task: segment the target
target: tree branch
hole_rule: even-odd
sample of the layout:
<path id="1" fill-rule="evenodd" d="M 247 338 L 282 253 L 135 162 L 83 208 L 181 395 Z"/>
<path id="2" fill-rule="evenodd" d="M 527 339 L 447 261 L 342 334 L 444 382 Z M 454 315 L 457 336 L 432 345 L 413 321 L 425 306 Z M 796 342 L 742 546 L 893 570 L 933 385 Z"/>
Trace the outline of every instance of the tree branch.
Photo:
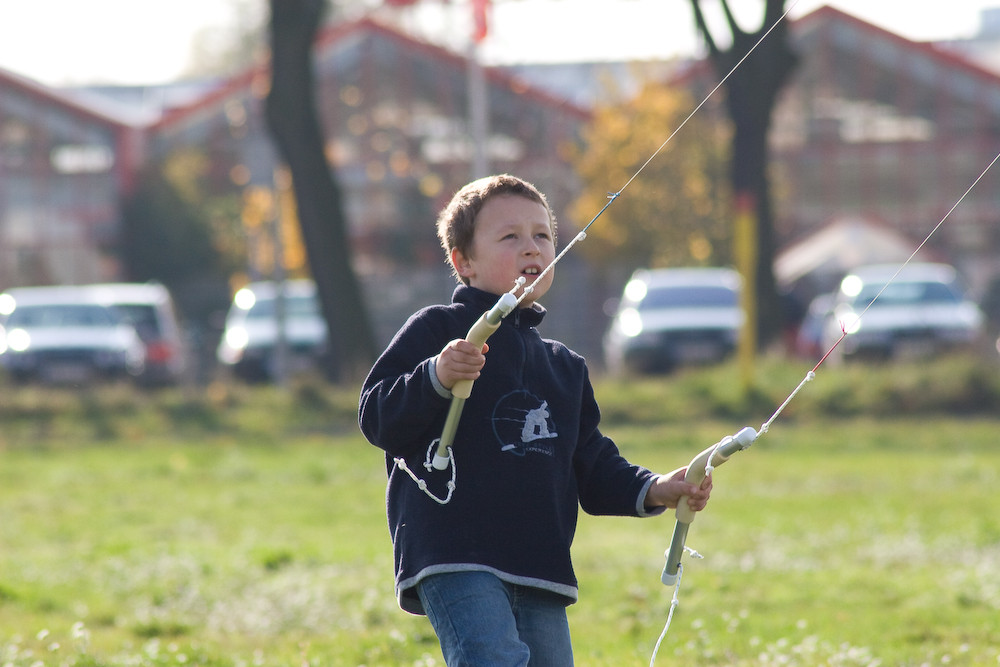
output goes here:
<path id="1" fill-rule="evenodd" d="M 691 0 L 692 9 L 697 27 L 699 31 L 705 40 L 710 54 L 713 60 L 720 55 L 720 51 L 715 42 L 711 33 L 708 28 L 704 15 L 700 6 L 700 0 Z"/>
<path id="2" fill-rule="evenodd" d="M 729 27 L 735 44 L 738 38 L 746 35 L 745 31 L 742 30 L 737 23 L 729 5 L 728 0 L 722 0 L 722 7 L 727 20 L 727 23 Z"/>

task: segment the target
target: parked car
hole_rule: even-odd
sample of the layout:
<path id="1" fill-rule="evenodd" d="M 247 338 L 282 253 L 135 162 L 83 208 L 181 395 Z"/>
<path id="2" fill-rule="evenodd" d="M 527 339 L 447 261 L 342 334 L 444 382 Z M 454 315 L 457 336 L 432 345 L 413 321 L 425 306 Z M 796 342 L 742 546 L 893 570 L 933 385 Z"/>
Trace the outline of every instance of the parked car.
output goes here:
<path id="1" fill-rule="evenodd" d="M 277 282 L 257 282 L 242 288 L 235 294 L 225 322 L 225 329 L 217 351 L 217 360 L 241 379 L 248 381 L 273 381 L 279 378 L 279 322 Z M 284 308 L 285 372 L 291 374 L 311 370 L 323 371 L 328 365 L 327 326 L 320 309 L 314 281 L 301 279 L 284 281 Z"/>
<path id="2" fill-rule="evenodd" d="M 819 358 L 827 351 L 823 346 L 826 341 L 827 332 L 834 310 L 837 293 L 826 293 L 815 297 L 810 303 L 796 333 L 795 346 L 795 353 L 807 359 Z"/>
<path id="3" fill-rule="evenodd" d="M 88 285 L 81 288 L 92 292 L 97 300 L 113 305 L 134 327 L 145 345 L 146 362 L 142 380 L 147 385 L 173 385 L 181 380 L 186 368 L 188 355 L 172 298 L 164 285 L 152 283 L 112 283 Z"/>
<path id="4" fill-rule="evenodd" d="M 844 357 L 917 358 L 975 343 L 984 333 L 984 317 L 976 304 L 965 296 L 955 269 L 947 264 L 917 263 L 901 268 L 897 265 L 872 265 L 858 268 L 846 276 L 841 283 L 834 307 L 834 316 L 829 319 L 824 344 L 829 347 L 846 331 L 847 335 L 837 349 Z"/>
<path id="5" fill-rule="evenodd" d="M 740 304 L 741 279 L 736 271 L 725 268 L 686 268 L 636 271 L 626 285 L 616 313 L 604 341 L 605 360 L 611 372 L 664 372 L 682 364 L 714 362 L 722 360 L 733 352 L 737 344 L 744 317 Z"/>
<path id="6" fill-rule="evenodd" d="M 11 289 L 0 295 L 0 315 L 2 319 L 3 339 L 0 343 L 0 364 L 14 381 L 37 381 L 50 384 L 86 384 L 97 380 L 140 377 L 145 367 L 145 348 L 135 329 L 114 306 L 77 287 L 27 287 Z"/>

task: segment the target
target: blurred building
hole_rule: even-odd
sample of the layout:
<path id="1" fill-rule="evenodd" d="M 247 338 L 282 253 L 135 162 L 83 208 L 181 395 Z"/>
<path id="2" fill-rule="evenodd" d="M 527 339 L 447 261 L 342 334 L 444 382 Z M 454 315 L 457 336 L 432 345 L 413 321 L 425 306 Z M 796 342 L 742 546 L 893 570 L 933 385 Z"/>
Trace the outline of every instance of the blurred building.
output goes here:
<path id="1" fill-rule="evenodd" d="M 137 166 L 142 129 L 123 115 L 117 115 L 97 104 L 89 104 L 67 94 L 40 85 L 28 79 L 0 69 L 0 288 L 29 284 L 59 284 L 116 279 L 119 269 L 114 250 L 119 226 L 118 202 L 120 193 L 128 188 Z"/>
<path id="2" fill-rule="evenodd" d="M 325 151 L 346 194 L 347 206 L 362 271 L 386 262 L 406 264 L 440 262 L 440 253 L 430 220 L 456 189 L 470 180 L 475 148 L 469 110 L 470 65 L 466 57 L 409 37 L 370 19 L 333 26 L 318 37 L 315 65 L 319 114 L 327 141 Z M 485 71 L 484 96 L 490 119 L 482 137 L 492 171 L 512 171 L 538 184 L 561 211 L 577 190 L 566 150 L 578 143 L 579 129 L 589 116 L 585 110 L 501 71 Z M 241 185 L 270 185 L 277 159 L 265 124 L 263 105 L 269 86 L 270 69 L 262 65 L 234 78 L 192 104 L 169 111 L 150 128 L 150 159 L 156 159 L 182 147 L 201 147 L 224 162 L 233 179 Z"/>
<path id="3" fill-rule="evenodd" d="M 1000 152 L 1000 77 L 990 69 L 933 44 L 912 42 L 826 6 L 795 22 L 793 39 L 801 60 L 792 84 L 785 90 L 774 117 L 771 137 L 777 188 L 777 234 L 788 244 L 818 231 L 833 220 L 847 217 L 864 218 L 910 240 L 914 249 L 947 214 L 948 218 L 927 244 L 938 257 L 956 264 L 973 284 L 984 285 L 990 276 L 1000 272 L 1000 169 L 993 169 L 965 195 L 966 192 Z"/>

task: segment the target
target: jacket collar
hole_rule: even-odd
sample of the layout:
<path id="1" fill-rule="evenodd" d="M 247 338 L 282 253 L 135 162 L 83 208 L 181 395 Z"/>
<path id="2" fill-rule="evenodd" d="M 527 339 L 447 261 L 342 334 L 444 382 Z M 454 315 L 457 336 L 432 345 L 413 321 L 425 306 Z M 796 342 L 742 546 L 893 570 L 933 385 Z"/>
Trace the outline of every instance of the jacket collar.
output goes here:
<path id="1" fill-rule="evenodd" d="M 455 290 L 452 299 L 453 303 L 458 303 L 466 305 L 478 312 L 486 312 L 496 304 L 500 297 L 491 293 L 465 285 L 458 285 Z M 534 302 L 531 306 L 524 308 L 519 308 L 506 319 L 515 319 L 518 325 L 537 326 L 542 320 L 546 312 L 545 308 Z"/>

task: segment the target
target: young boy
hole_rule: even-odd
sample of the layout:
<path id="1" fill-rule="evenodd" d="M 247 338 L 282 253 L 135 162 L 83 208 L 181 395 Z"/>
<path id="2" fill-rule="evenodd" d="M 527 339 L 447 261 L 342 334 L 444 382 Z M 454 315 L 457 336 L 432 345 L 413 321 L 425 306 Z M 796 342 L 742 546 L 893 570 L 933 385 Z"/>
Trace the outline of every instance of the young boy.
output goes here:
<path id="1" fill-rule="evenodd" d="M 541 338 L 536 328 L 546 312 L 537 302 L 551 286 L 552 273 L 534 282 L 555 257 L 556 222 L 545 197 L 533 185 L 512 176 L 500 175 L 477 180 L 462 188 L 438 217 L 438 234 L 459 284 L 449 305 L 427 307 L 412 315 L 375 364 L 362 388 L 358 420 L 369 441 L 386 451 L 388 521 L 394 547 L 397 597 L 402 610 L 430 617 L 448 666 L 572 665 L 572 651 L 565 607 L 577 599 L 578 589 L 569 553 L 580 506 L 590 514 L 652 516 L 676 505 L 685 495 L 692 510 L 704 509 L 712 487 L 710 478 L 699 488 L 683 481 L 684 468 L 659 476 L 624 459 L 612 441 L 598 431 L 599 415 L 584 359 L 560 343 Z M 424 466 L 441 433 L 452 397 L 450 389 L 459 381 L 475 381 L 454 437 L 454 490 L 447 495 L 452 473 Z M 472 324 L 521 278 L 534 287 L 482 347 L 464 340 Z"/>

